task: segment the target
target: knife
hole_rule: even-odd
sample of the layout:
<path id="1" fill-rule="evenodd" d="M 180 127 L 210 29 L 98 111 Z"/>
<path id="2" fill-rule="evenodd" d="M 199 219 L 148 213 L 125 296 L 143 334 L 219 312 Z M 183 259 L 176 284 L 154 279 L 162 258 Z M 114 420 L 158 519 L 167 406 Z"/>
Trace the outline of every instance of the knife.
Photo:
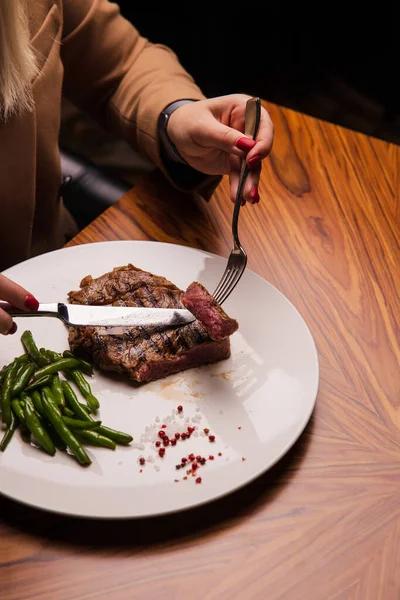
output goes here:
<path id="1" fill-rule="evenodd" d="M 130 307 L 98 306 L 57 303 L 49 304 L 39 304 L 38 312 L 23 312 L 1 302 L 0 307 L 14 317 L 55 317 L 60 319 L 68 326 L 126 327 L 143 326 L 155 326 L 165 328 L 191 323 L 196 319 L 191 312 L 185 309 Z"/>

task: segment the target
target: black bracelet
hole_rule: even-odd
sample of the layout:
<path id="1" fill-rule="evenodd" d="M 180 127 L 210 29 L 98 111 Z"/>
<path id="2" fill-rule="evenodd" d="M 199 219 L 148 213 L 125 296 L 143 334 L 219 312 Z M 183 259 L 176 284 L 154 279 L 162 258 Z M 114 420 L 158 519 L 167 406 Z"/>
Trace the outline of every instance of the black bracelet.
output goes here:
<path id="1" fill-rule="evenodd" d="M 183 100 L 176 101 L 168 105 L 160 114 L 158 122 L 158 130 L 161 142 L 167 156 L 171 161 L 187 165 L 188 164 L 179 153 L 175 145 L 170 138 L 168 134 L 168 122 L 170 117 L 176 109 L 185 104 L 194 102 L 196 100 L 186 99 L 181 99 Z"/>

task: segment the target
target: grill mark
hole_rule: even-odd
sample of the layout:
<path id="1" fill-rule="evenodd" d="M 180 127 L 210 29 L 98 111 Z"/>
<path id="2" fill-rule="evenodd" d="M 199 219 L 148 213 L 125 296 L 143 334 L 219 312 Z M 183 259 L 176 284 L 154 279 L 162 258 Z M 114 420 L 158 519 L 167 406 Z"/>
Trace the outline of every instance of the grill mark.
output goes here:
<path id="1" fill-rule="evenodd" d="M 136 329 L 141 333 L 143 338 L 147 340 L 152 346 L 156 353 L 163 355 L 164 353 L 164 349 L 162 345 L 162 339 L 160 339 L 160 345 L 157 344 L 157 339 L 161 337 L 161 332 L 154 327 L 147 327 L 141 326 Z M 144 306 L 143 302 L 140 297 L 135 297 L 134 300 L 140 306 Z M 146 354 L 142 352 L 146 361 L 147 359 Z"/>
<path id="2" fill-rule="evenodd" d="M 155 308 L 157 308 L 158 304 L 154 296 L 151 291 L 148 287 L 146 283 L 143 287 L 143 291 L 147 294 L 149 299 L 152 303 Z M 169 347 L 170 350 L 173 350 L 173 345 L 167 333 L 163 332 L 159 332 L 160 335 L 165 345 Z"/>
<path id="3" fill-rule="evenodd" d="M 156 348 L 158 353 L 164 356 L 167 353 L 171 353 L 175 354 L 181 350 L 185 350 L 189 348 L 187 343 L 185 337 L 180 334 L 180 330 L 176 329 L 171 330 L 167 333 L 163 328 L 151 327 L 146 328 L 146 337 Z M 152 292 L 147 285 L 144 284 L 141 288 L 142 296 L 144 296 L 153 307 L 159 307 L 159 303 Z M 161 288 L 163 293 L 171 297 L 173 293 L 167 288 Z M 142 297 L 137 297 L 136 296 L 135 301 L 142 306 L 144 305 Z M 168 307 L 179 307 L 179 303 L 174 300 L 173 305 L 169 302 Z M 156 343 L 158 340 L 162 343 L 161 347 Z M 164 347 L 168 344 L 168 348 Z"/>
<path id="4" fill-rule="evenodd" d="M 133 342 L 133 344 L 129 346 L 128 351 L 129 355 L 132 350 L 135 354 L 139 364 L 147 362 L 146 356 L 141 347 L 139 337 L 139 330 L 135 336 L 135 329 L 128 329 L 124 332 L 124 336 Z"/>
<path id="5" fill-rule="evenodd" d="M 182 306 L 180 302 L 177 297 L 178 294 L 175 292 L 174 294 L 172 290 L 167 289 L 166 293 L 167 293 L 172 302 L 172 307 L 175 308 L 182 308 Z"/>

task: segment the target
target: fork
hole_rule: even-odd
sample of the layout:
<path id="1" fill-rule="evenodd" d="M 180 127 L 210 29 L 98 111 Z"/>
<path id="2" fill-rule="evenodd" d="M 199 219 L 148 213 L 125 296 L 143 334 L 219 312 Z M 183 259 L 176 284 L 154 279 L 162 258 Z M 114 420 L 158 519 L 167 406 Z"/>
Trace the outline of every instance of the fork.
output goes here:
<path id="1" fill-rule="evenodd" d="M 222 304 L 226 300 L 238 283 L 246 267 L 247 261 L 247 255 L 240 243 L 238 233 L 238 220 L 242 199 L 245 184 L 249 171 L 245 158 L 242 163 L 238 188 L 235 201 L 232 223 L 232 234 L 234 245 L 229 257 L 227 265 L 222 277 L 213 294 L 214 298 L 218 304 Z M 259 98 L 252 98 L 246 102 L 245 125 L 245 134 L 255 140 L 257 136 L 260 121 L 261 103 Z"/>

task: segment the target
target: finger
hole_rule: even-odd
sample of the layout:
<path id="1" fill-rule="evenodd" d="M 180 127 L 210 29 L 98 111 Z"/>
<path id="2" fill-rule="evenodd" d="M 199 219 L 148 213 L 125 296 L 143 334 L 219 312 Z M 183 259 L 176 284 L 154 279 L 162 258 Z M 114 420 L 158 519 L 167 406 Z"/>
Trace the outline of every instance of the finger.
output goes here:
<path id="1" fill-rule="evenodd" d="M 257 204 L 260 199 L 258 188 L 261 172 L 261 162 L 259 166 L 254 169 L 249 171 L 244 190 L 243 196 L 246 201 L 252 204 Z"/>
<path id="2" fill-rule="evenodd" d="M 36 311 L 39 305 L 38 301 L 25 289 L 3 275 L 0 275 L 0 299 L 4 300 L 16 307 L 22 310 Z"/>
<path id="3" fill-rule="evenodd" d="M 240 173 L 241 169 L 242 161 L 238 156 L 230 155 L 229 159 L 230 169 L 229 175 L 230 187 L 230 197 L 232 202 L 235 203 L 240 177 Z M 243 197 L 241 202 L 242 206 L 245 205 L 246 201 Z"/>
<path id="4" fill-rule="evenodd" d="M 17 327 L 15 323 L 13 323 L 12 317 L 7 313 L 4 311 L 0 309 L 0 334 L 5 335 L 13 333 L 17 330 Z"/>
<path id="5" fill-rule="evenodd" d="M 205 147 L 213 147 L 223 151 L 228 154 L 232 154 L 242 158 L 257 144 L 238 130 L 227 126 L 221 123 L 210 114 L 208 118 L 202 121 L 201 126 L 197 132 L 197 139 L 199 144 Z"/>
<path id="6" fill-rule="evenodd" d="M 261 110 L 261 117 L 259 129 L 255 145 L 250 150 L 247 155 L 247 161 L 249 168 L 253 168 L 259 164 L 262 160 L 268 156 L 272 149 L 274 136 L 274 130 L 272 122 L 267 111 L 263 107 Z"/>
<path id="7" fill-rule="evenodd" d="M 243 194 L 242 205 L 248 202 L 252 204 L 257 204 L 260 200 L 258 188 L 261 172 L 261 164 L 256 168 L 250 171 L 249 172 L 245 185 Z M 240 177 L 240 173 L 242 161 L 237 156 L 230 156 L 230 173 L 229 177 L 230 183 L 230 195 L 232 202 L 235 202 Z"/>

